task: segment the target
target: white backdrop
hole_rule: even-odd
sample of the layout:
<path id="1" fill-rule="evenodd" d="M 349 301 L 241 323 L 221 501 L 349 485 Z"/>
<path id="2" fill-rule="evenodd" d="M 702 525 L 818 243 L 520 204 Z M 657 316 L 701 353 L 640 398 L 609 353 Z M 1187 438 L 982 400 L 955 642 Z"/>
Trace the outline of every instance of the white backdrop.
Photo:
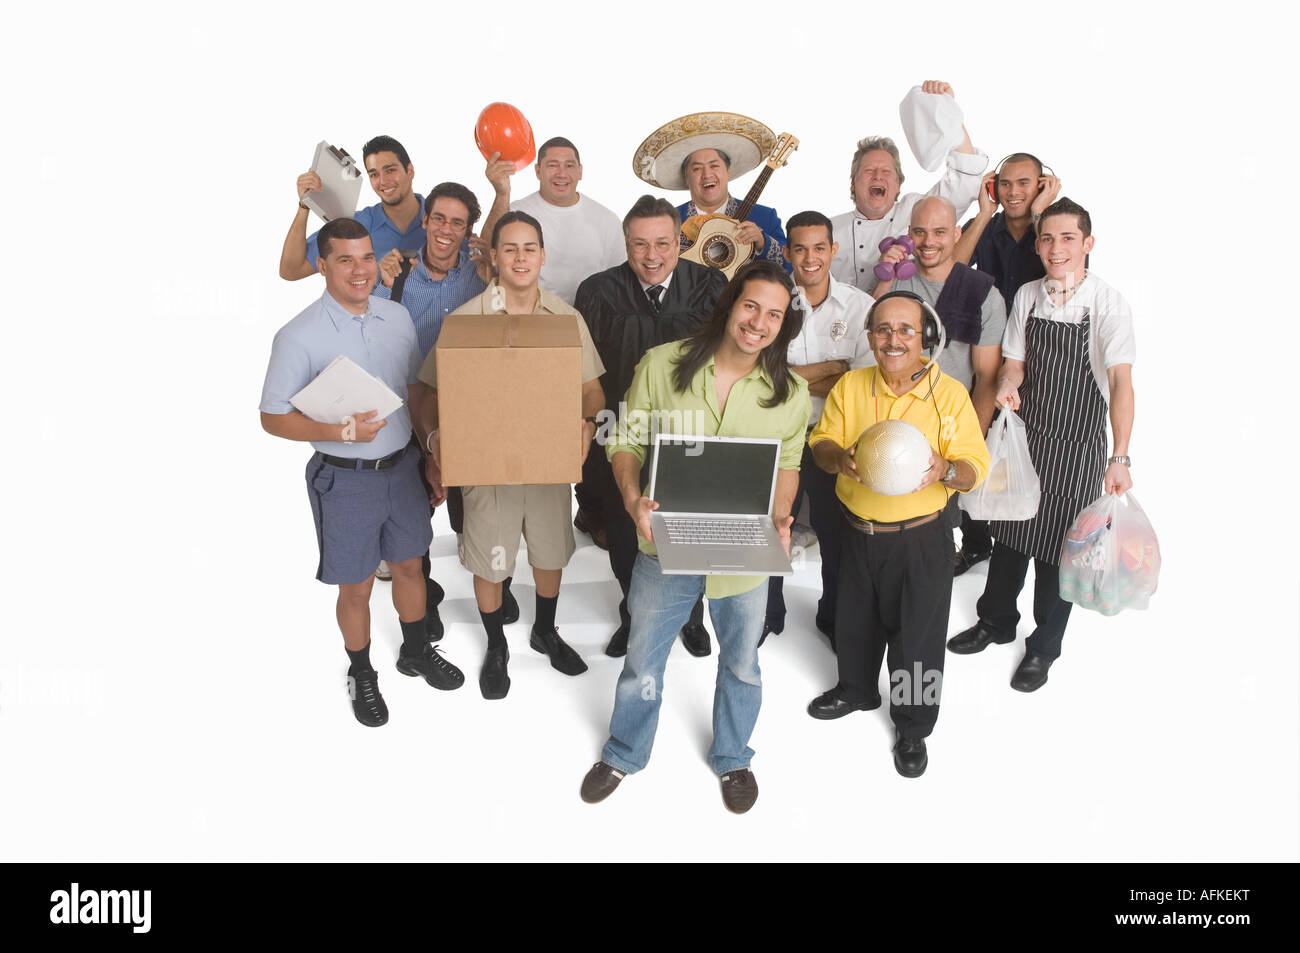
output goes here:
<path id="1" fill-rule="evenodd" d="M 1299 590 L 1290 543 L 1295 457 L 1286 415 L 1289 367 L 1270 367 L 1290 306 L 1295 202 L 1285 175 L 1296 146 L 1281 24 L 1260 4 L 1236 3 L 1232 15 L 1104 2 L 1058 10 L 967 5 L 745 4 L 743 14 L 696 4 L 615 7 L 592 3 L 390 6 L 295 4 L 57 6 L 11 12 L 4 59 L 10 212 L 2 241 L 18 295 L 8 309 L 7 623 L 0 632 L 0 733 L 9 781 L 0 792 L 0 839 L 6 859 L 978 859 L 1294 859 L 1300 855 L 1297 706 Z M 633 148 L 657 125 L 691 110 L 726 109 L 752 115 L 804 143 L 762 198 L 781 212 L 848 209 L 848 166 L 856 139 L 875 132 L 901 137 L 896 105 L 908 87 L 930 77 L 952 82 L 975 142 L 993 158 L 1024 148 L 1047 160 L 1095 220 L 1094 270 L 1129 297 L 1137 319 L 1135 489 L 1161 536 L 1165 570 L 1151 610 L 1107 619 L 1076 610 L 1062 658 L 1042 692 L 1021 697 L 1005 685 L 1020 653 L 1007 648 L 949 660 L 943 708 L 923 780 L 896 777 L 882 713 L 817 724 L 801 709 L 834 680 L 834 660 L 811 630 L 816 566 L 790 585 L 791 626 L 764 649 L 766 702 L 754 743 L 762 797 L 744 820 L 725 815 L 704 761 L 714 663 L 673 653 L 656 758 L 603 806 L 583 806 L 576 791 L 603 738 L 619 664 L 602 656 L 617 596 L 602 553 L 584 545 L 566 577 L 558 623 L 593 668 L 574 682 L 551 671 L 515 627 L 512 695 L 491 705 L 476 694 L 481 631 L 441 513 L 433 552 L 448 590 L 446 651 L 467 671 L 466 688 L 446 696 L 391 671 L 398 627 L 377 587 L 374 655 L 393 716 L 382 732 L 361 730 L 347 709 L 331 592 L 311 579 L 316 557 L 301 473 L 308 451 L 262 433 L 255 410 L 273 332 L 321 292 L 318 278 L 287 284 L 275 272 L 294 206 L 293 184 L 323 137 L 358 154 L 367 137 L 389 132 L 409 147 L 419 190 L 455 178 L 491 200 L 471 132 L 479 109 L 498 98 L 521 107 L 539 139 L 568 135 L 584 156 L 583 191 L 621 214 L 645 188 L 630 174 Z M 970 624 L 984 570 L 957 581 L 951 629 Z M 934 181 L 905 156 L 906 190 Z M 516 176 L 516 197 L 536 187 L 528 169 Z M 532 591 L 525 574 L 518 588 L 528 621 Z"/>

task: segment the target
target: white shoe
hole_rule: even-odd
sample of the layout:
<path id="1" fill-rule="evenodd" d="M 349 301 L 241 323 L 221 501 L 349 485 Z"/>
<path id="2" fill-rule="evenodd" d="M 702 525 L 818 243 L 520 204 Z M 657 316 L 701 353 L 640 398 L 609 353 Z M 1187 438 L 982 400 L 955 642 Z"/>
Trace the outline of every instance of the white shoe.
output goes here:
<path id="1" fill-rule="evenodd" d="M 392 578 L 392 573 L 386 561 L 381 560 L 374 574 L 376 578 L 381 581 L 391 582 Z"/>

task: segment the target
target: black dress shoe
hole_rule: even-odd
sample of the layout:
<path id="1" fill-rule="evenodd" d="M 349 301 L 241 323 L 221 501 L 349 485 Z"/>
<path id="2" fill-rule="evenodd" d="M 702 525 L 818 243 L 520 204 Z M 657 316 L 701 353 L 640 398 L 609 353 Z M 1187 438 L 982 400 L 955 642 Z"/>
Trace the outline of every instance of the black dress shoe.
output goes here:
<path id="1" fill-rule="evenodd" d="M 688 653 L 695 657 L 705 657 L 711 654 L 711 645 L 708 631 L 702 624 L 688 621 L 680 631 L 681 640 Z"/>
<path id="2" fill-rule="evenodd" d="M 979 552 L 974 552 L 961 548 L 956 555 L 954 565 L 954 577 L 960 576 L 979 563 L 988 560 L 991 556 L 991 550 Z"/>
<path id="3" fill-rule="evenodd" d="M 357 721 L 368 727 L 377 727 L 386 724 L 389 719 L 388 709 L 377 684 L 378 677 L 376 672 L 372 669 L 348 676 L 348 689 L 353 711 Z"/>
<path id="4" fill-rule="evenodd" d="M 548 656 L 552 667 L 564 674 L 572 676 L 579 675 L 587 671 L 588 667 L 576 651 L 561 639 L 558 633 L 558 628 L 553 627 L 548 631 L 543 632 L 534 627 L 530 639 L 530 647 L 536 651 Z"/>
<path id="5" fill-rule="evenodd" d="M 915 778 L 921 776 L 925 771 L 928 764 L 928 759 L 925 740 L 920 738 L 910 739 L 899 736 L 893 748 L 893 757 L 895 768 L 900 775 L 907 778 Z"/>
<path id="6" fill-rule="evenodd" d="M 444 637 L 445 628 L 436 605 L 430 603 L 427 607 L 424 621 L 427 640 L 431 643 L 439 641 Z"/>
<path id="7" fill-rule="evenodd" d="M 1008 636 L 995 631 L 982 622 L 977 622 L 977 624 L 959 633 L 947 642 L 947 649 L 956 654 L 973 654 L 983 651 L 989 644 L 1005 644 L 1016 641 L 1014 633 Z"/>
<path id="8" fill-rule="evenodd" d="M 443 601 L 445 594 L 443 587 L 430 577 L 426 577 L 427 606 L 436 607 Z"/>
<path id="9" fill-rule="evenodd" d="M 855 703 L 845 698 L 841 688 L 837 686 L 816 697 L 807 707 L 807 712 L 811 717 L 821 720 L 830 720 L 837 719 L 856 711 L 868 711 L 878 709 L 883 702 L 878 694 L 871 702 Z"/>
<path id="10" fill-rule="evenodd" d="M 422 653 L 418 655 L 407 654 L 405 647 L 400 651 L 396 667 L 400 674 L 423 677 L 430 686 L 440 690 L 454 690 L 464 685 L 464 676 L 461 670 L 444 657 L 439 649 L 430 645 L 425 645 Z"/>
<path id="11" fill-rule="evenodd" d="M 618 770 L 603 762 L 597 762 L 589 771 L 583 780 L 580 791 L 580 796 L 584 802 L 593 804 L 602 801 L 612 793 L 625 776 L 624 772 Z"/>
<path id="12" fill-rule="evenodd" d="M 1033 692 L 1042 686 L 1048 679 L 1048 672 L 1054 660 L 1039 655 L 1027 653 L 1020 663 L 1011 680 L 1010 684 L 1013 689 L 1023 692 Z"/>
<path id="13" fill-rule="evenodd" d="M 513 624 L 519 621 L 520 615 L 520 608 L 516 599 L 508 587 L 504 589 L 501 608 L 502 614 L 502 625 L 508 625 Z"/>
<path id="14" fill-rule="evenodd" d="M 508 647 L 503 646 L 497 649 L 489 648 L 484 660 L 479 679 L 481 695 L 487 700 L 496 700 L 504 698 L 509 691 L 510 681 L 507 668 L 509 656 Z"/>
<path id="15" fill-rule="evenodd" d="M 625 656 L 627 651 L 627 646 L 629 634 L 629 627 L 626 625 L 620 625 L 609 641 L 604 651 L 607 656 L 617 658 Z"/>
<path id="16" fill-rule="evenodd" d="M 768 623 L 764 623 L 763 631 L 757 644 L 758 648 L 762 646 L 769 634 L 779 634 L 783 629 L 777 629 Z"/>

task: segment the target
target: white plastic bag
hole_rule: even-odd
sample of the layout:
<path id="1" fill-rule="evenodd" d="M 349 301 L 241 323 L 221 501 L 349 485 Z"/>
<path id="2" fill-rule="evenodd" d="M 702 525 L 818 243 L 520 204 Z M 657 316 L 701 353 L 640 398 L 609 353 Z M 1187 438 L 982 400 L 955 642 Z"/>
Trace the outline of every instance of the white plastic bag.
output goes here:
<path id="1" fill-rule="evenodd" d="M 1024 422 L 1005 405 L 998 419 L 992 424 L 986 441 L 990 456 L 990 467 L 987 479 L 973 490 L 961 496 L 960 505 L 973 519 L 1018 521 L 1035 517 L 1040 503 L 1040 481 L 1031 461 Z"/>
<path id="2" fill-rule="evenodd" d="M 1161 561 L 1158 541 L 1152 526 L 1131 492 L 1121 496 L 1105 493 L 1081 512 L 1067 532 L 1062 548 L 1059 579 L 1061 599 L 1111 616 L 1126 608 L 1145 609 L 1157 587 Z"/>

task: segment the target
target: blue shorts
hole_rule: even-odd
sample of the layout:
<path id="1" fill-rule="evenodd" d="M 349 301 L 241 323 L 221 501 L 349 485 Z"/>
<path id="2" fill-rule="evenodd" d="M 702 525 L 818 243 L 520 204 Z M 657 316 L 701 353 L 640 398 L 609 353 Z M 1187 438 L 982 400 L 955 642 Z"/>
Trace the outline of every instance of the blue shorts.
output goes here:
<path id="1" fill-rule="evenodd" d="M 320 554 L 316 579 L 329 584 L 363 583 L 373 574 L 381 559 L 394 563 L 424 556 L 432 540 L 429 499 L 419 475 L 420 456 L 415 446 L 408 446 L 397 466 L 384 470 L 349 470 L 325 463 L 318 452 L 311 457 L 305 472 Z"/>

